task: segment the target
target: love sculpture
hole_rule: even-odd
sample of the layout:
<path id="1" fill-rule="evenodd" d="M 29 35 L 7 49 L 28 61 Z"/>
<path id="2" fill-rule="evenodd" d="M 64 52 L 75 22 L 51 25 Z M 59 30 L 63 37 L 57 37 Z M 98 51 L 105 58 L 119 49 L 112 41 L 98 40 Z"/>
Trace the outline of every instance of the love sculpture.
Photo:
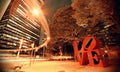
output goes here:
<path id="1" fill-rule="evenodd" d="M 96 38 L 91 36 L 87 36 L 83 41 L 82 46 L 80 50 L 78 50 L 78 41 L 76 40 L 73 41 L 74 51 L 74 55 L 76 59 L 77 59 L 80 64 L 81 65 L 85 65 L 96 66 L 100 66 L 104 67 L 109 65 L 108 55 L 105 53 L 104 48 L 102 48 L 102 42 L 97 39 Z"/>

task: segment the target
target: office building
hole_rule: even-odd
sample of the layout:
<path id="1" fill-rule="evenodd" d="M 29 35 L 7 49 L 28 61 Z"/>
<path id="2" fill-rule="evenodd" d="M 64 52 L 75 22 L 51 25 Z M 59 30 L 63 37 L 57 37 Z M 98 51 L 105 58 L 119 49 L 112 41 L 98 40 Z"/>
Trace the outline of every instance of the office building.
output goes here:
<path id="1" fill-rule="evenodd" d="M 41 32 L 40 34 L 41 27 L 40 24 L 35 18 L 27 16 L 27 14 L 30 10 L 28 8 L 29 5 L 26 4 L 24 0 L 11 0 L 11 1 L 2 18 L 0 21 L 0 49 L 14 49 L 19 48 L 20 44 L 20 40 L 22 39 L 23 40 L 22 47 L 23 48 L 27 48 L 31 47 L 31 45 L 33 42 L 35 46 L 38 46 L 39 45 L 39 41 L 41 37 L 40 36 Z M 17 6 L 14 5 L 17 4 Z"/>

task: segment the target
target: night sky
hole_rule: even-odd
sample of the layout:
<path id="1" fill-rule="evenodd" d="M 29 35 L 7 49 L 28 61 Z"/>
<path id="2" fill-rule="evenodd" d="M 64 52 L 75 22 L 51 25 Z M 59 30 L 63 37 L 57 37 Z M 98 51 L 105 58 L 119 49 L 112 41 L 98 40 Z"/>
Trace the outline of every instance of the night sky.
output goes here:
<path id="1" fill-rule="evenodd" d="M 48 13 L 45 13 L 50 20 L 53 15 L 57 10 L 58 9 L 67 5 L 71 4 L 71 0 L 44 0 L 45 2 L 45 8 L 46 10 L 44 11 Z"/>

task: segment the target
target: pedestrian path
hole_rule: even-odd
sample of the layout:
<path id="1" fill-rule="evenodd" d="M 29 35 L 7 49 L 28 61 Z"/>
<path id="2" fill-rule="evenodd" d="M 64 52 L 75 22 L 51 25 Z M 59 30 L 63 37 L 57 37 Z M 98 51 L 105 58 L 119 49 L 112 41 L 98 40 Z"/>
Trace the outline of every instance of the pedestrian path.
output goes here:
<path id="1" fill-rule="evenodd" d="M 23 68 L 22 71 L 29 72 L 120 72 L 118 69 L 120 67 L 111 66 L 105 67 L 101 67 L 87 66 L 83 66 L 79 65 L 79 63 L 78 62 L 70 61 L 43 61 L 41 62 L 37 62 L 27 68 Z"/>

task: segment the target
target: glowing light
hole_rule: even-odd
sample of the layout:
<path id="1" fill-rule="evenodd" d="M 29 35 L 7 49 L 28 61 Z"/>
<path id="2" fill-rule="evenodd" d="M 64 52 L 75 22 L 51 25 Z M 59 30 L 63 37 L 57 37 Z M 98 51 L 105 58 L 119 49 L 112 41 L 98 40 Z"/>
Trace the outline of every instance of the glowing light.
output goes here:
<path id="1" fill-rule="evenodd" d="M 47 37 L 47 40 L 50 40 L 50 37 Z"/>
<path id="2" fill-rule="evenodd" d="M 34 15 L 39 15 L 39 10 L 38 9 L 34 9 L 33 12 Z"/>
<path id="3" fill-rule="evenodd" d="M 108 51 L 106 50 L 103 52 L 108 53 Z"/>
<path id="4" fill-rule="evenodd" d="M 32 49 L 34 47 L 34 43 L 32 43 L 31 45 Z"/>

